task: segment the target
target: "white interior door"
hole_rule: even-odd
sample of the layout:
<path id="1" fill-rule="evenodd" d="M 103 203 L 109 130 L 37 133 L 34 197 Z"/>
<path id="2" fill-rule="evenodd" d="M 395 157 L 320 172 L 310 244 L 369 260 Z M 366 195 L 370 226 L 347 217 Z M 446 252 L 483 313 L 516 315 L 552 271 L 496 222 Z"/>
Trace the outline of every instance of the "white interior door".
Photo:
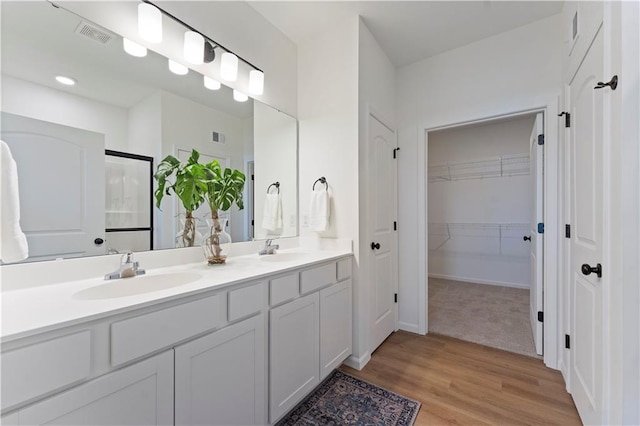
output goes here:
<path id="1" fill-rule="evenodd" d="M 105 245 L 99 241 L 105 239 L 105 152 L 104 135 L 84 130 L 3 112 L 1 116 L 2 127 L 0 136 L 9 146 L 17 165 L 20 199 L 21 227 L 27 238 L 29 247 L 29 260 L 43 260 L 105 254 Z M 49 179 L 41 179 L 44 172 Z"/>
<path id="2" fill-rule="evenodd" d="M 596 83 L 603 77 L 603 34 L 600 28 L 570 84 L 571 127 L 570 150 L 571 173 L 570 178 L 571 220 L 572 231 L 571 240 L 571 278 L 570 282 L 571 324 L 571 363 L 570 371 L 572 396 L 584 424 L 603 424 L 602 393 L 602 332 L 603 278 L 589 268 L 598 266 L 602 260 L 603 248 L 603 188 L 602 184 L 603 172 L 602 152 L 603 136 L 603 92 L 610 89 L 595 90 Z"/>
<path id="3" fill-rule="evenodd" d="M 544 236 L 543 229 L 539 229 L 539 224 L 543 224 L 543 209 L 544 191 L 543 183 L 544 145 L 539 144 L 539 137 L 544 138 L 543 113 L 539 113 L 536 117 L 533 129 L 530 138 L 530 169 L 533 200 L 532 207 L 530 233 L 531 248 L 530 253 L 530 321 L 537 355 L 543 355 L 543 323 L 539 317 L 543 311 L 543 242 Z"/>
<path id="4" fill-rule="evenodd" d="M 397 220 L 397 166 L 394 158 L 395 140 L 395 133 L 373 116 L 369 114 L 369 140 L 368 155 L 369 172 L 368 180 L 370 199 L 369 212 L 371 241 L 369 246 L 362 249 L 371 252 L 371 266 L 369 271 L 372 288 L 371 310 L 373 317 L 371 351 L 375 350 L 396 328 L 396 318 L 397 318 L 395 297 L 398 273 L 397 237 L 393 222 Z"/>

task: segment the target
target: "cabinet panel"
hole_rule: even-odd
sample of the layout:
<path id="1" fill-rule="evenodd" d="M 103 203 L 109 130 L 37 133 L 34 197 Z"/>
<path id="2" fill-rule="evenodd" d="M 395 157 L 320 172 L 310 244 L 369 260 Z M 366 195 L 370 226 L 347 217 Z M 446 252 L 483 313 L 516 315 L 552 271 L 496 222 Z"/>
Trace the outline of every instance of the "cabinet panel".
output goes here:
<path id="1" fill-rule="evenodd" d="M 190 337 L 214 328 L 221 324 L 226 300 L 218 294 L 198 300 L 117 322 L 111 324 L 111 364 L 115 366 L 172 345 Z"/>
<path id="2" fill-rule="evenodd" d="M 324 379 L 329 373 L 339 366 L 352 352 L 352 283 L 351 279 L 320 291 L 320 380 Z"/>
<path id="3" fill-rule="evenodd" d="M 336 262 L 302 271 L 300 275 L 300 292 L 303 294 L 311 292 L 334 283 L 336 282 Z"/>
<path id="4" fill-rule="evenodd" d="M 106 375 L 28 407 L 19 411 L 19 424 L 28 425 L 163 425 L 173 424 L 173 350 Z"/>
<path id="5" fill-rule="evenodd" d="M 3 353 L 1 357 L 2 365 L 2 409 L 16 405 L 20 403 L 89 377 L 91 372 L 91 332 L 87 330 Z"/>
<path id="6" fill-rule="evenodd" d="M 272 423 L 288 411 L 319 383 L 319 296 L 317 292 L 270 310 L 270 361 L 270 405 L 269 416 Z"/>
<path id="7" fill-rule="evenodd" d="M 344 259 L 337 262 L 337 280 L 340 281 L 351 277 L 352 273 L 352 263 L 350 258 L 348 259 Z"/>
<path id="8" fill-rule="evenodd" d="M 258 312 L 264 308 L 266 303 L 266 282 L 260 282 L 260 283 L 234 290 L 229 291 L 228 320 L 231 322 L 254 313 Z"/>
<path id="9" fill-rule="evenodd" d="M 299 273 L 295 273 L 271 280 L 270 283 L 270 305 L 276 305 L 299 296 Z"/>
<path id="10" fill-rule="evenodd" d="M 175 396 L 176 410 L 176 425 L 257 425 L 266 423 L 266 366 L 265 315 L 261 314 L 183 345 L 176 348 L 176 392 Z"/>

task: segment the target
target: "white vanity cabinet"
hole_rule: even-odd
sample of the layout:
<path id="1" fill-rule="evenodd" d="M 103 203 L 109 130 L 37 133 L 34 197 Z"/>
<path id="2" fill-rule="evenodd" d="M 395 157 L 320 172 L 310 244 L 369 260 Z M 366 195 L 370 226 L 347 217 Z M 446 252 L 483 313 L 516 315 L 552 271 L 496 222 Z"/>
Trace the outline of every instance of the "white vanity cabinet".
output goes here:
<path id="1" fill-rule="evenodd" d="M 255 316 L 175 348 L 175 425 L 262 425 L 267 423 L 266 414 L 266 360 L 265 313 Z"/>
<path id="2" fill-rule="evenodd" d="M 287 303 L 272 308 L 270 312 L 269 369 L 270 408 L 269 419 L 273 424 L 297 404 L 352 353 L 352 303 L 351 258 L 349 258 L 300 271 L 299 287 L 293 288 L 294 277 L 287 276 L 271 281 L 271 302 L 294 299 Z M 287 285 L 286 297 L 276 291 L 274 281 Z"/>
<path id="3" fill-rule="evenodd" d="M 169 350 L 153 357 L 100 377 L 19 410 L 3 419 L 3 424 L 32 425 L 120 425 L 124 426 L 135 425 L 173 425 L 173 350 Z"/>

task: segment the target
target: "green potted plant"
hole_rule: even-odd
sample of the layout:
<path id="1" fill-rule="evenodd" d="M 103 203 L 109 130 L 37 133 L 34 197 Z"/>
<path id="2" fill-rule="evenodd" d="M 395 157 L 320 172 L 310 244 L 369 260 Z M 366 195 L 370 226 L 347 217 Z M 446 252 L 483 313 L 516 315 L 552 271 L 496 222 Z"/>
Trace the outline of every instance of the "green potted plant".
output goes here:
<path id="1" fill-rule="evenodd" d="M 235 204 L 241 211 L 243 208 L 243 193 L 245 181 L 245 175 L 239 171 L 221 167 L 217 160 L 215 159 L 203 166 L 207 175 L 204 197 L 211 211 L 211 220 L 210 235 L 203 241 L 203 248 L 209 264 L 216 264 L 225 263 L 227 254 L 221 245 L 231 242 L 230 236 L 225 232 L 226 223 L 226 219 L 222 220 L 219 217 L 219 212 L 227 211 Z"/>
<path id="2" fill-rule="evenodd" d="M 200 156 L 199 152 L 194 149 L 186 163 L 182 163 L 176 157 L 169 155 L 158 164 L 154 177 L 157 182 L 158 186 L 154 193 L 158 209 L 164 196 L 173 193 L 178 197 L 186 211 L 183 228 L 176 236 L 176 242 L 178 247 L 193 247 L 196 237 L 196 222 L 192 214 L 205 200 L 204 196 L 207 189 L 207 180 L 210 175 L 198 161 Z"/>

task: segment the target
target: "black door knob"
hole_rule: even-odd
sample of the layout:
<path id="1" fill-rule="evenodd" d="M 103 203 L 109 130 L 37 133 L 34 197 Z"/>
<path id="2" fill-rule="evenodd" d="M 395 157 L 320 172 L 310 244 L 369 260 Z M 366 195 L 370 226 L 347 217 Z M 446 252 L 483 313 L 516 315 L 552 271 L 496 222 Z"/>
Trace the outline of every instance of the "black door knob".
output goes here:
<path id="1" fill-rule="evenodd" d="M 105 241 L 101 238 L 96 238 L 94 241 L 95 245 L 102 245 L 104 242 Z"/>
<path id="2" fill-rule="evenodd" d="M 380 249 L 380 244 L 378 243 L 372 242 L 371 244 L 371 248 L 372 250 L 379 249 Z"/>
<path id="3" fill-rule="evenodd" d="M 523 239 L 525 241 L 531 241 L 531 236 L 524 236 Z"/>
<path id="4" fill-rule="evenodd" d="M 598 263 L 596 267 L 592 267 L 588 264 L 583 264 L 581 267 L 581 272 L 585 275 L 589 275 L 592 273 L 596 273 L 596 274 L 600 279 L 602 276 L 602 267 L 600 263 Z"/>

